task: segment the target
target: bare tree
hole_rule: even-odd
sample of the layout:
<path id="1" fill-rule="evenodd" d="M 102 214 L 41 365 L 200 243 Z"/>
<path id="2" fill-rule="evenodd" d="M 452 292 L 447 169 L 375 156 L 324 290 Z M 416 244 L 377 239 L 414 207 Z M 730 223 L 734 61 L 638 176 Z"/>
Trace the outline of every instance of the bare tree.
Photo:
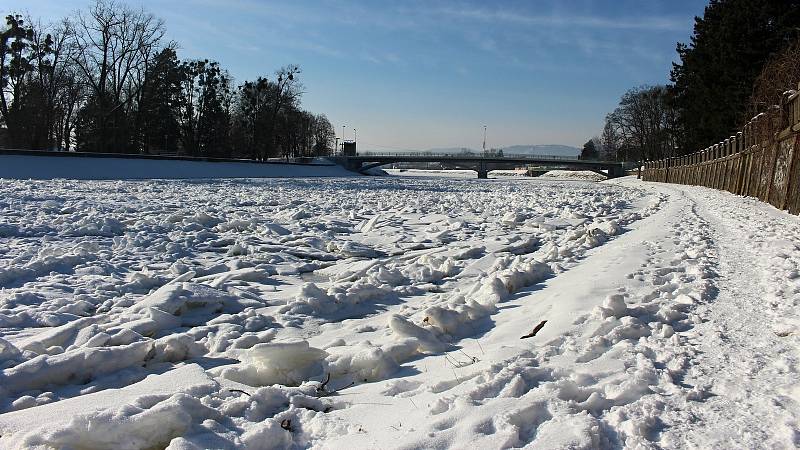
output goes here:
<path id="1" fill-rule="evenodd" d="M 43 107 L 41 129 L 36 137 L 49 148 L 69 148 L 70 130 L 73 116 L 82 91 L 78 74 L 71 60 L 75 48 L 70 39 L 72 33 L 71 24 L 68 20 L 64 20 L 55 27 L 36 26 L 33 30 L 32 42 L 35 49 L 37 84 L 41 91 Z"/>
<path id="2" fill-rule="evenodd" d="M 93 121 L 96 134 L 92 147 L 99 151 L 117 150 L 115 146 L 124 145 L 124 137 L 120 131 L 123 125 L 125 108 L 138 98 L 146 72 L 157 54 L 164 32 L 164 22 L 141 10 L 135 11 L 112 0 L 97 0 L 89 9 L 88 13 L 78 12 L 73 35 L 75 46 L 73 60 L 86 80 L 93 101 L 92 116 L 88 119 Z"/>
<path id="3" fill-rule="evenodd" d="M 795 38 L 781 51 L 768 60 L 761 72 L 755 81 L 752 94 L 745 115 L 739 119 L 742 126 L 758 113 L 765 111 L 773 105 L 780 105 L 783 99 L 784 92 L 797 88 L 797 84 L 800 78 L 800 38 Z M 775 132 L 780 130 L 771 130 Z"/>
<path id="4" fill-rule="evenodd" d="M 610 140 L 616 140 L 616 149 L 619 157 L 641 161 L 673 156 L 679 151 L 676 146 L 677 138 L 677 126 L 676 113 L 669 101 L 669 92 L 665 86 L 643 86 L 629 90 L 624 94 L 617 109 L 607 116 L 604 136 L 608 135 Z"/>
<path id="5" fill-rule="evenodd" d="M 275 94 L 271 114 L 271 118 L 267 135 L 267 154 L 262 154 L 261 159 L 276 155 L 276 127 L 279 113 L 285 108 L 289 106 L 296 106 L 302 93 L 302 86 L 297 78 L 301 71 L 298 66 L 286 66 L 276 72 L 277 78 L 274 88 Z"/>
<path id="6" fill-rule="evenodd" d="M 621 146 L 621 138 L 615 125 L 612 118 L 611 120 L 607 115 L 605 126 L 601 135 L 602 152 L 603 154 L 602 159 L 609 160 L 618 160 L 618 152 Z"/>

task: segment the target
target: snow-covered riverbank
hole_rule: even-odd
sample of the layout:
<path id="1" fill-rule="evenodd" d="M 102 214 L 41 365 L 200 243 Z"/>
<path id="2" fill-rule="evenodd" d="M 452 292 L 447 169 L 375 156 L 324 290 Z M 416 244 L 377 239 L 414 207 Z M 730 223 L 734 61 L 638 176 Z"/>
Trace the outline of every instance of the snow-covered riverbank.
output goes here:
<path id="1" fill-rule="evenodd" d="M 746 447 L 792 448 L 797 443 L 800 394 L 798 379 L 798 279 L 800 220 L 757 202 L 706 189 L 643 183 L 628 179 L 592 184 L 539 180 L 477 180 L 363 177 L 330 179 L 181 181 L 4 181 L 0 189 L 0 407 L 0 447 L 169 448 L 485 448 Z"/>
<path id="2" fill-rule="evenodd" d="M 263 178 L 335 177 L 358 176 L 353 173 L 324 159 L 317 159 L 313 165 L 284 163 L 279 161 L 273 161 L 265 163 L 243 162 L 219 162 L 127 157 L 117 154 L 112 157 L 82 156 L 62 153 L 48 154 L 34 155 L 0 154 L 0 179 L 56 179 L 101 180 L 174 179 Z"/>

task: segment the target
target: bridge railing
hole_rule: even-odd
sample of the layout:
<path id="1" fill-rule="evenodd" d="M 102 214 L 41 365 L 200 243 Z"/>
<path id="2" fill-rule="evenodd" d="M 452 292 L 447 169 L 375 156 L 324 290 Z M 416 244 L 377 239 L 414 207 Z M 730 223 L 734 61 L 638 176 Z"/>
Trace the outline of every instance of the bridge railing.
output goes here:
<path id="1" fill-rule="evenodd" d="M 536 159 L 560 161 L 577 161 L 581 158 L 576 157 L 557 155 L 540 155 L 513 153 L 505 153 L 501 155 L 495 154 L 471 153 L 427 152 L 374 152 L 368 151 L 366 152 L 360 152 L 355 156 L 364 157 L 429 157 L 457 159 L 469 158 L 472 159 L 482 158 L 487 159 L 498 159 L 502 158 L 509 159 Z"/>

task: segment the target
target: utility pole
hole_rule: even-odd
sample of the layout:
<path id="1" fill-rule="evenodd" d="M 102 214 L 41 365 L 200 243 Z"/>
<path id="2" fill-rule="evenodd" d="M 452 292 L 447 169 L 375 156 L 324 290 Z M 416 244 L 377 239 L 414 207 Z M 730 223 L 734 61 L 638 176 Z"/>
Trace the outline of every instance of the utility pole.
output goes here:
<path id="1" fill-rule="evenodd" d="M 356 135 L 357 137 L 356 130 L 354 127 L 353 131 L 354 129 L 354 143 L 357 140 Z"/>
<path id="2" fill-rule="evenodd" d="M 488 126 L 484 125 L 484 132 L 482 149 L 484 154 L 486 153 L 486 137 L 487 127 Z"/>

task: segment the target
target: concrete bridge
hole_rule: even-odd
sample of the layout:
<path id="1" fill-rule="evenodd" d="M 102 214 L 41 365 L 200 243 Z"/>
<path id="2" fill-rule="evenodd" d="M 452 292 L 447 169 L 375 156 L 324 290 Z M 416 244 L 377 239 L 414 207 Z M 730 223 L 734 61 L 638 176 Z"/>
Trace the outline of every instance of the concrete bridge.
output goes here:
<path id="1" fill-rule="evenodd" d="M 532 166 L 538 169 L 555 170 L 585 170 L 595 172 L 609 178 L 616 178 L 624 175 L 624 162 L 585 160 L 575 158 L 552 156 L 522 155 L 487 156 L 466 154 L 404 153 L 365 153 L 353 156 L 338 156 L 328 158 L 350 170 L 362 173 L 369 169 L 385 165 L 397 163 L 425 163 L 438 162 L 446 169 L 464 169 L 477 171 L 478 178 L 488 178 L 488 171 L 502 169 L 511 169 L 522 166 Z"/>

